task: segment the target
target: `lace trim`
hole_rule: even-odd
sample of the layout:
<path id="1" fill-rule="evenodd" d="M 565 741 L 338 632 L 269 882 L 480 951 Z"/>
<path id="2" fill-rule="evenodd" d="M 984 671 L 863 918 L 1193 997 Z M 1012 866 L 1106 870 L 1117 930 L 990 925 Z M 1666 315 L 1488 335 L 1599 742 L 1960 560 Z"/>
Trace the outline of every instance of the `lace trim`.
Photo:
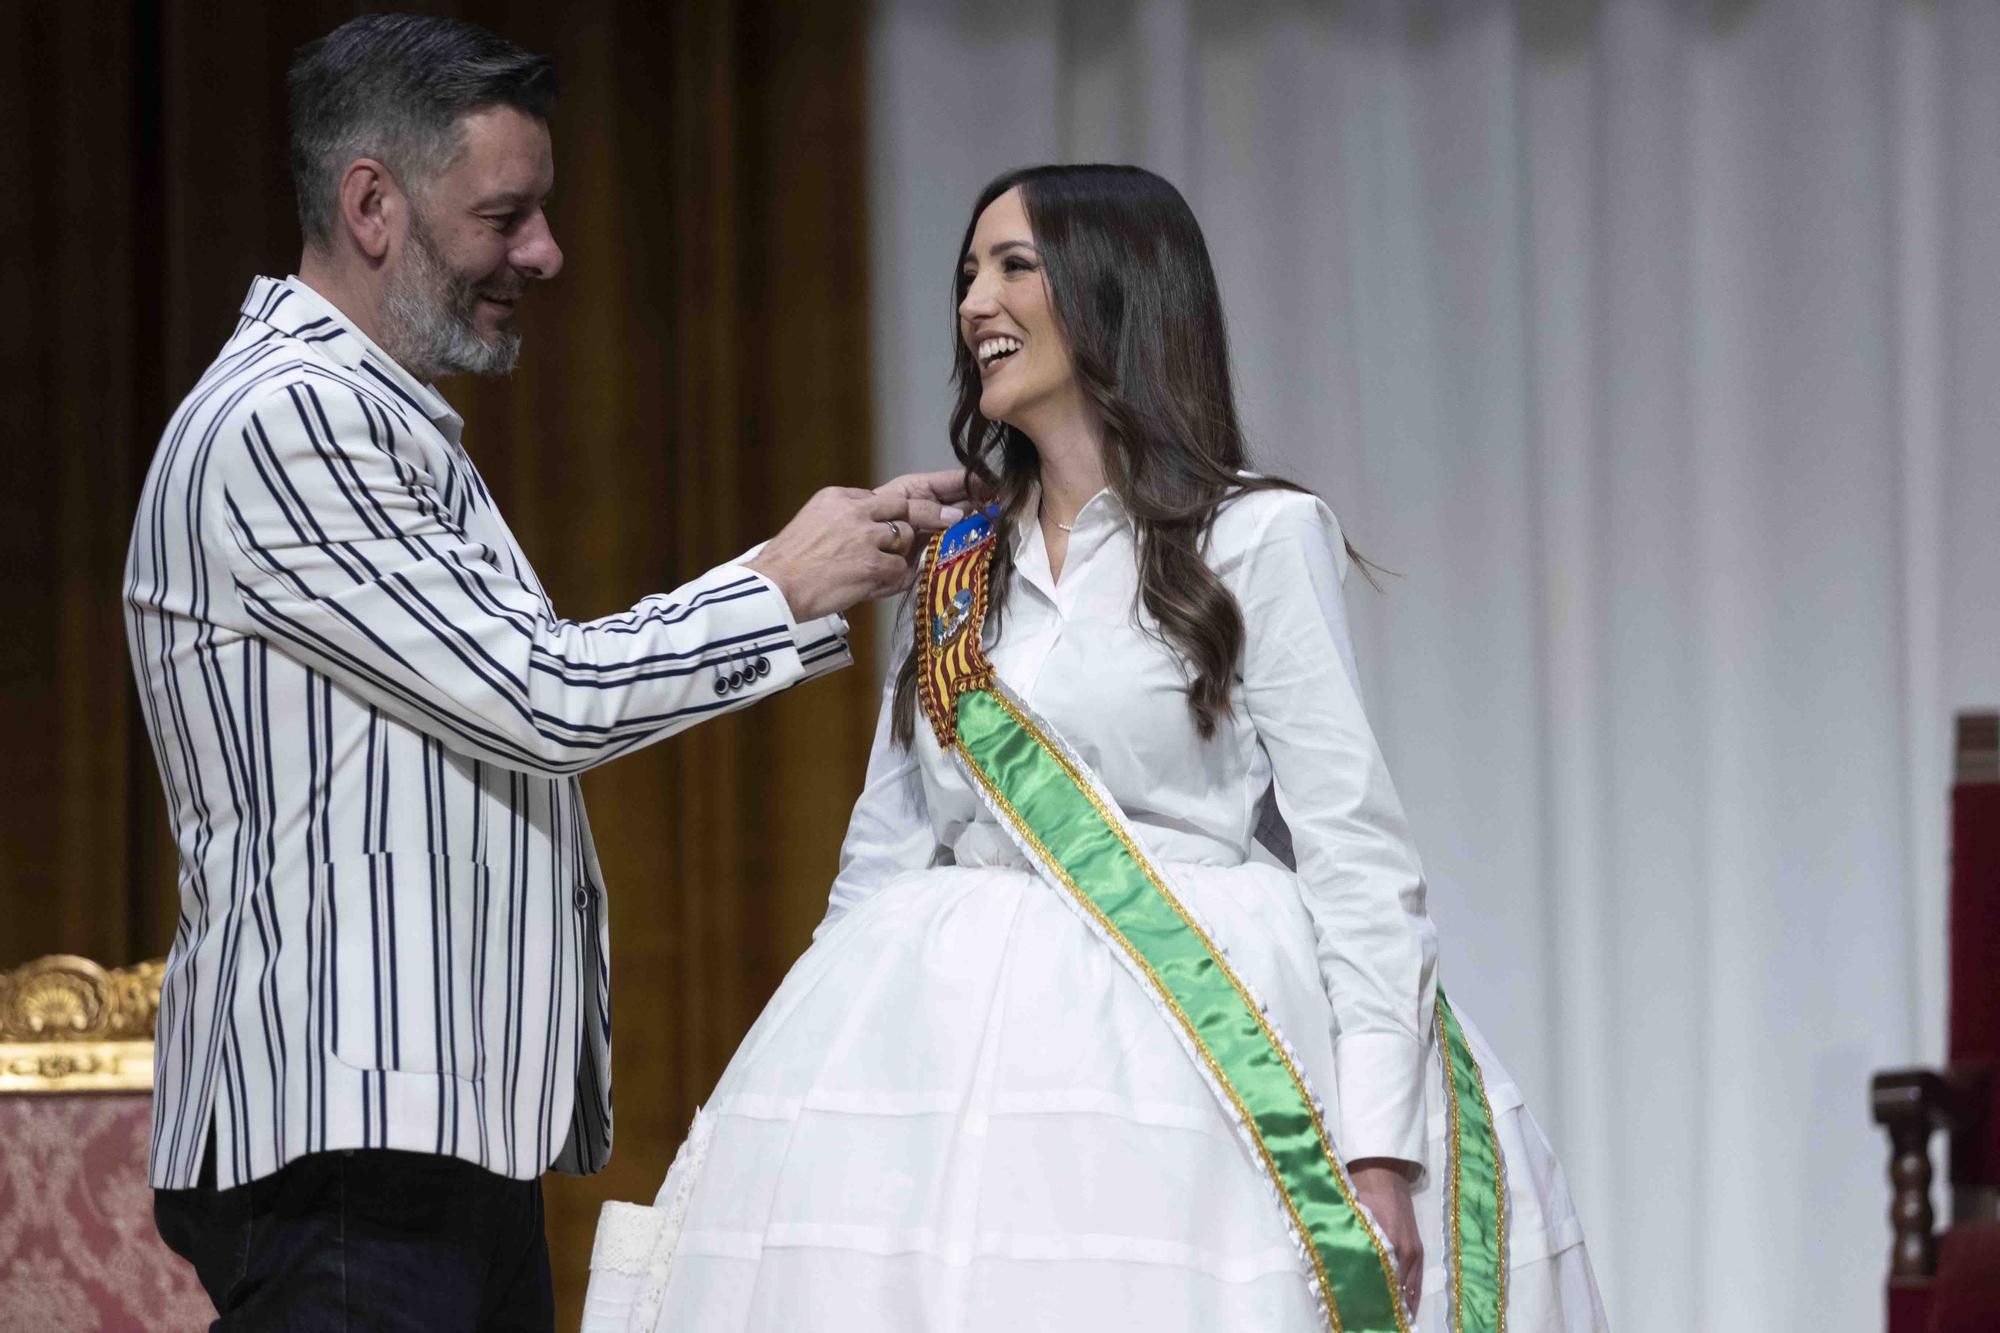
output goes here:
<path id="1" fill-rule="evenodd" d="M 634 1303 L 628 1327 L 636 1333 L 648 1333 L 655 1328 L 670 1280 L 674 1258 L 692 1198 L 713 1134 L 715 1120 L 705 1109 L 698 1109 L 687 1137 L 664 1178 L 653 1209 L 659 1224 L 643 1263 L 643 1285 Z"/>
<path id="2" fill-rule="evenodd" d="M 610 1272 L 633 1277 L 643 1276 L 647 1258 L 651 1254 L 663 1219 L 656 1208 L 617 1201 L 606 1202 L 601 1212 L 589 1266 L 593 1272 Z"/>

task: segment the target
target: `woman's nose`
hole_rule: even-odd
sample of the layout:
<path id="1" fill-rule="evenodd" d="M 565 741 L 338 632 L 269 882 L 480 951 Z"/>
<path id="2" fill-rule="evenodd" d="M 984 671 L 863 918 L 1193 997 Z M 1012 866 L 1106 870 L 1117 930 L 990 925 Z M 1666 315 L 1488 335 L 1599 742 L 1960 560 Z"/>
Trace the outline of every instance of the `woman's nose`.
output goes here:
<path id="1" fill-rule="evenodd" d="M 969 320 L 982 315 L 993 313 L 997 308 L 993 298 L 991 285 L 976 277 L 968 283 L 958 308 L 961 317 Z"/>

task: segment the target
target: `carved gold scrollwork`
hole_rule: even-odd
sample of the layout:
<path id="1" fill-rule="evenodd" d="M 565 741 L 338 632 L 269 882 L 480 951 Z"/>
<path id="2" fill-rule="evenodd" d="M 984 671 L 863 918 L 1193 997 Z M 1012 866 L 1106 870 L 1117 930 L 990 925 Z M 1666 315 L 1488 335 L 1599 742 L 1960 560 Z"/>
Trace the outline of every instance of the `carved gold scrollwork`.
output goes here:
<path id="1" fill-rule="evenodd" d="M 0 1092 L 141 1090 L 151 1087 L 153 1034 L 165 961 L 156 959 L 111 971 L 76 955 L 51 955 L 0 974 Z"/>

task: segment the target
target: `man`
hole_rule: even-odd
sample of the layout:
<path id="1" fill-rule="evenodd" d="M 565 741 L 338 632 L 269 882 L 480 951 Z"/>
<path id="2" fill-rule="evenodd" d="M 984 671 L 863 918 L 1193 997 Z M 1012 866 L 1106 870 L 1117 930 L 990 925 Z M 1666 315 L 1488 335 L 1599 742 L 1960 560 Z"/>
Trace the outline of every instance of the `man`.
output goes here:
<path id="1" fill-rule="evenodd" d="M 430 383 L 453 372 L 505 373 L 515 362 L 515 303 L 563 264 L 542 207 L 553 183 L 547 116 L 556 90 L 550 62 L 451 19 L 361 17 L 302 50 L 291 72 L 293 169 L 305 246 L 297 277 L 254 281 L 232 338 L 169 423 L 142 495 L 127 569 L 128 639 L 180 849 L 182 907 L 160 1008 L 151 1170 L 161 1234 L 195 1265 L 227 1328 L 551 1328 L 553 1313 L 538 1177 L 547 1168 L 594 1172 L 610 1152 L 608 977 L 603 885 L 575 775 L 587 768 L 848 662 L 842 609 L 906 585 L 915 532 L 955 520 L 956 483 L 944 474 L 819 495 L 754 556 L 591 623 L 558 618 L 460 441 L 460 420 Z"/>

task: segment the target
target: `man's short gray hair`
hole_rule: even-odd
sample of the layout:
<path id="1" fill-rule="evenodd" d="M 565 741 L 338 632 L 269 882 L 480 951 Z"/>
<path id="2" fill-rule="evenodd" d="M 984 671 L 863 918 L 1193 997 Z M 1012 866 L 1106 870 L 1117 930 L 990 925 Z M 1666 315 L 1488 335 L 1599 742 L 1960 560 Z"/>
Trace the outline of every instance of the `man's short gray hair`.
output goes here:
<path id="1" fill-rule="evenodd" d="M 307 244 L 323 250 L 331 246 L 339 214 L 338 189 L 347 167 L 357 158 L 372 157 L 387 166 L 405 190 L 416 194 L 454 159 L 461 143 L 460 119 L 477 110 L 504 104 L 545 122 L 558 92 L 554 65 L 548 57 L 532 54 L 478 25 L 447 18 L 398 14 L 372 14 L 356 18 L 300 48 L 289 71 L 292 173 L 301 229 Z"/>

